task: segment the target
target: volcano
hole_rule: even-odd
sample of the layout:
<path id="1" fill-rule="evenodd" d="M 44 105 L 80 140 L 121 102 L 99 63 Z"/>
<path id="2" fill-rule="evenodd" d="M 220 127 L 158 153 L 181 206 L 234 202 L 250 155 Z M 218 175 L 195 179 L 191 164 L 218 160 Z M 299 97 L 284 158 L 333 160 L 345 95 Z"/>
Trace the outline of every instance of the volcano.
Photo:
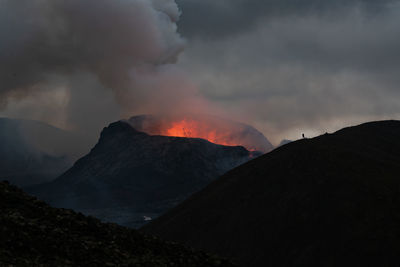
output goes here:
<path id="1" fill-rule="evenodd" d="M 238 167 L 232 170 L 169 212 L 147 225 L 142 230 L 147 233 L 155 234 L 168 240 L 183 242 L 194 247 L 215 252 L 223 256 L 234 259 L 243 266 L 398 266 L 400 262 L 400 138 L 400 121 L 380 121 L 343 129 L 333 134 L 327 134 L 311 139 L 304 139 L 284 145 L 271 152 Z"/>
<path id="2" fill-rule="evenodd" d="M 75 209 L 87 214 L 93 215 L 107 221 L 117 222 L 124 225 L 136 227 L 157 216 L 179 203 L 195 192 L 203 188 L 215 179 L 227 171 L 257 156 L 259 152 L 251 152 L 240 146 L 225 146 L 212 143 L 204 139 L 196 138 L 151 135 L 139 131 L 124 121 L 120 121 L 111 124 L 102 131 L 99 141 L 89 154 L 80 159 L 68 171 L 52 182 L 32 187 L 25 188 L 31 193 L 51 204 L 58 207 Z"/>
<path id="3" fill-rule="evenodd" d="M 236 122 L 209 115 L 189 114 L 185 115 L 162 116 L 150 115 L 143 115 L 131 117 L 127 122 L 134 128 L 152 135 L 172 136 L 176 137 L 201 138 L 213 143 L 228 146 L 242 146 L 251 151 L 259 151 L 263 153 L 267 153 L 273 149 L 272 145 L 266 137 L 260 132 L 251 126 L 246 124 Z"/>

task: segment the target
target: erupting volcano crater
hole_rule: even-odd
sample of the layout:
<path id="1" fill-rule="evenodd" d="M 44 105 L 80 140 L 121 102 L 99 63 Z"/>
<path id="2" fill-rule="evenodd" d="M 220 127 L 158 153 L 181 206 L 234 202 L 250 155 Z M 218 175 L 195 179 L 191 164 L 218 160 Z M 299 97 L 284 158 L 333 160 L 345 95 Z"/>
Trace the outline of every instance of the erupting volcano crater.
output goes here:
<path id="1" fill-rule="evenodd" d="M 228 146 L 242 146 L 251 151 L 258 151 L 265 153 L 272 150 L 273 146 L 263 134 L 251 126 L 245 124 L 223 119 L 222 118 L 206 115 L 163 116 L 147 115 L 133 116 L 127 121 L 133 128 L 151 135 L 155 135 L 170 136 L 192 138 L 200 138 L 205 139 L 213 143 Z"/>

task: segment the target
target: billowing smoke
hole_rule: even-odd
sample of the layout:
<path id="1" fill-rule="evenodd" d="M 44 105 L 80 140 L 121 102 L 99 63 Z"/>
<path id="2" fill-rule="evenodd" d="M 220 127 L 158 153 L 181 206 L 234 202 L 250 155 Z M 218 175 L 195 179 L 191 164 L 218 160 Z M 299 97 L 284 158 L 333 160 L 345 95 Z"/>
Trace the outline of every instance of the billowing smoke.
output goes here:
<path id="1" fill-rule="evenodd" d="M 0 110 L 8 110 L 7 114 L 18 116 L 18 112 L 65 127 L 76 128 L 96 128 L 96 133 L 106 122 L 118 119 L 122 116 L 149 109 L 148 98 L 152 99 L 152 109 L 156 110 L 166 103 L 166 97 L 175 98 L 177 91 L 190 102 L 196 90 L 173 65 L 184 46 L 184 41 L 177 32 L 176 22 L 179 18 L 180 12 L 174 0 L 4 0 L 0 0 Z M 175 94 L 166 92 L 167 85 Z M 194 106 L 202 103 L 187 103 Z M 172 106 L 178 103 L 171 101 Z"/>

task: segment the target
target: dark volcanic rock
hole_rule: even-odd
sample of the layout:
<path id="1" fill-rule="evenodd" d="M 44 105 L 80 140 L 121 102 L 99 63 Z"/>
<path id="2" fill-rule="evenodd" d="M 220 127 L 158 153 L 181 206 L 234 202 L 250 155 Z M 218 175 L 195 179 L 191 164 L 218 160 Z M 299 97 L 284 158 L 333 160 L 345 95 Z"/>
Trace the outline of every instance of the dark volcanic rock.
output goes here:
<path id="1" fill-rule="evenodd" d="M 103 130 L 99 141 L 89 154 L 76 162 L 73 167 L 53 182 L 26 189 L 49 203 L 58 207 L 73 208 L 92 214 L 107 220 L 116 221 L 122 224 L 134 226 L 136 218 L 129 215 L 133 213 L 140 215 L 139 224 L 143 223 L 143 215 L 154 217 L 180 202 L 194 192 L 200 190 L 220 175 L 246 161 L 252 157 L 251 153 L 242 147 L 229 147 L 214 144 L 202 139 L 153 136 L 137 131 L 128 124 L 123 122 L 116 122 Z M 117 215 L 123 218 L 110 218 Z"/>
<path id="2" fill-rule="evenodd" d="M 232 170 L 180 205 L 143 228 L 144 232 L 155 234 L 166 239 L 183 242 L 198 248 L 207 249 L 225 256 L 237 259 L 243 266 L 400 266 L 400 121 L 381 121 L 343 129 L 333 134 L 327 134 L 311 139 L 306 139 L 290 143 Z"/>
<path id="3" fill-rule="evenodd" d="M 26 194 L 17 188 L 4 182 L 0 182 L 0 266 L 147 266 L 179 266 L 183 267 L 190 266 L 234 266 L 227 261 L 205 253 L 195 251 L 178 244 L 164 242 L 154 237 L 141 234 L 135 230 L 126 228 L 113 224 L 105 224 L 92 217 L 88 217 L 70 210 L 52 208 L 37 199 Z"/>

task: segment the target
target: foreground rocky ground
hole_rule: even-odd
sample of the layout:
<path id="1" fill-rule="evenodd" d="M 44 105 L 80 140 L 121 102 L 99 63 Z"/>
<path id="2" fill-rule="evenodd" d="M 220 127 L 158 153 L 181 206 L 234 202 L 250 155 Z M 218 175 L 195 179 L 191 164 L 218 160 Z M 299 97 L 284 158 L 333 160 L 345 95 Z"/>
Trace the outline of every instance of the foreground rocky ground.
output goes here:
<path id="1" fill-rule="evenodd" d="M 31 196 L 7 182 L 0 182 L 0 266 L 221 266 L 233 266 L 230 262 L 208 254 L 190 249 L 175 243 L 167 243 L 151 236 L 146 236 L 134 230 L 119 226 L 115 224 L 105 224 L 93 217 L 88 217 L 70 210 L 53 208 Z"/>

